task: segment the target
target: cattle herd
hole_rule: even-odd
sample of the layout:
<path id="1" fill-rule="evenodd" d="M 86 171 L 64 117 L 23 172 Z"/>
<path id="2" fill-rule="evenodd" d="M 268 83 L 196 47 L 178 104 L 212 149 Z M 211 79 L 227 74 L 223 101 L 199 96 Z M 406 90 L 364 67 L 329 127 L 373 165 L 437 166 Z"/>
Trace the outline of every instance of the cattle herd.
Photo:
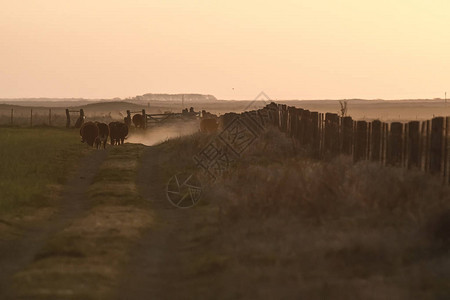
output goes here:
<path id="1" fill-rule="evenodd" d="M 80 130 L 81 142 L 85 142 L 91 147 L 95 145 L 97 149 L 100 147 L 106 148 L 107 139 L 110 138 L 111 145 L 118 145 L 123 144 L 125 139 L 128 134 L 128 127 L 126 124 L 119 122 L 112 122 L 108 125 L 104 123 L 96 122 L 86 122 L 81 126 Z"/>
<path id="2" fill-rule="evenodd" d="M 102 147 L 105 150 L 108 138 L 110 138 L 110 145 L 122 145 L 129 132 L 129 127 L 132 121 L 136 128 L 145 128 L 145 118 L 140 114 L 135 114 L 132 118 L 128 117 L 124 118 L 124 122 L 113 121 L 108 124 L 100 122 L 96 122 L 90 121 L 82 124 L 80 130 L 81 142 L 86 142 L 89 146 L 94 147 L 94 146 L 98 149 Z M 213 133 L 217 131 L 219 126 L 218 117 L 215 115 L 203 110 L 201 115 L 202 115 L 200 122 L 200 131 L 204 133 Z"/>

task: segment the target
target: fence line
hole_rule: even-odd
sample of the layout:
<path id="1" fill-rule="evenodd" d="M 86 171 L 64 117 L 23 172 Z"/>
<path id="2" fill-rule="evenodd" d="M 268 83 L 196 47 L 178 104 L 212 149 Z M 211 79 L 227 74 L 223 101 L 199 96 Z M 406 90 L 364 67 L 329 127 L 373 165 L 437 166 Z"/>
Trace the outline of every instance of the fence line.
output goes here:
<path id="1" fill-rule="evenodd" d="M 18 126 L 22 126 L 31 127 L 38 125 L 47 125 L 51 126 L 55 125 L 55 120 L 61 119 L 62 115 L 61 114 L 57 115 L 53 113 L 52 109 L 15 109 L 11 108 L 7 114 L 0 115 L 2 119 L 2 123 L 0 125 Z M 57 122 L 58 124 L 61 122 Z"/>
<path id="2" fill-rule="evenodd" d="M 408 169 L 418 169 L 436 175 L 440 175 L 445 183 L 450 183 L 450 117 L 436 117 L 431 120 L 421 121 L 412 121 L 405 123 L 396 122 L 388 123 L 375 120 L 370 122 L 361 120 L 355 121 L 349 116 L 341 117 L 337 114 L 331 113 L 325 114 L 280 104 L 271 103 L 264 108 L 257 111 L 249 112 L 257 115 L 266 114 L 269 121 L 281 131 L 294 139 L 301 145 L 310 150 L 315 158 L 326 158 L 344 154 L 352 156 L 354 162 L 366 160 L 377 162 L 383 165 L 401 167 Z M 226 113 L 223 120 L 229 119 Z"/>

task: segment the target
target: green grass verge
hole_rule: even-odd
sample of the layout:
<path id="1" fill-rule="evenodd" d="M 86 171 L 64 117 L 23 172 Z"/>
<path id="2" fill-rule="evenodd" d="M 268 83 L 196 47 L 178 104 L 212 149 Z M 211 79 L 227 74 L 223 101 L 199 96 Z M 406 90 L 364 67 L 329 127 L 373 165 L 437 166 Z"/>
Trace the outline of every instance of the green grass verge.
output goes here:
<path id="1" fill-rule="evenodd" d="M 85 144 L 80 143 L 76 130 L 71 130 L 51 128 L 35 128 L 31 129 L 21 128 L 0 128 L 0 139 L 1 143 L 0 150 L 0 214 L 10 212 L 28 206 L 34 207 L 45 206 L 49 204 L 49 186 L 64 183 L 70 170 L 76 163 L 88 150 Z"/>
<path id="2" fill-rule="evenodd" d="M 126 205 L 139 206 L 146 203 L 139 194 L 135 186 L 136 172 L 140 158 L 145 149 L 145 146 L 136 144 L 126 144 L 124 145 L 110 148 L 107 159 L 103 163 L 95 177 L 93 183 L 89 189 L 89 195 L 92 200 L 92 206 L 103 205 Z"/>

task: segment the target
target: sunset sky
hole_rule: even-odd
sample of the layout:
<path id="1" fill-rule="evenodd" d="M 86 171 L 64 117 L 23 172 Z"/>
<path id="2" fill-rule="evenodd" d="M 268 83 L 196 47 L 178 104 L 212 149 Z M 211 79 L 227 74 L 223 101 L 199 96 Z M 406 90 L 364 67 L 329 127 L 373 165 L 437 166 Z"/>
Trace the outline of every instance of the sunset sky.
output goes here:
<path id="1" fill-rule="evenodd" d="M 294 0 L 261 1 L 229 0 L 224 1 L 80 0 L 0 0 L 0 98 L 33 97 L 48 97 L 121 98 L 149 93 L 210 93 L 221 99 L 252 99 L 262 90 L 274 99 L 330 99 L 359 98 L 372 99 L 443 98 L 445 90 L 450 94 L 450 1 L 446 0 L 339 0 Z"/>

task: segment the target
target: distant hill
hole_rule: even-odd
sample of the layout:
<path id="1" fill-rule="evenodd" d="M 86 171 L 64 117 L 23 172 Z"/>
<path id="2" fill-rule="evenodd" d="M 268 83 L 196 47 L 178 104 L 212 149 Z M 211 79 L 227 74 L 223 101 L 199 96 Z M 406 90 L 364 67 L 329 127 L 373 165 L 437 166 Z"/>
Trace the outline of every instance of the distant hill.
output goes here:
<path id="1" fill-rule="evenodd" d="M 0 104 L 0 110 L 6 110 L 13 109 L 22 108 L 22 106 L 18 105 L 4 104 Z"/>
<path id="2" fill-rule="evenodd" d="M 184 97 L 184 101 L 189 102 L 202 102 L 217 101 L 216 97 L 212 95 L 194 94 L 158 94 L 148 93 L 141 96 L 136 96 L 136 100 L 149 101 L 182 101 Z"/>
<path id="3" fill-rule="evenodd" d="M 111 110 L 140 110 L 144 108 L 145 108 L 145 106 L 132 103 L 124 101 L 102 101 L 104 102 L 99 102 L 87 104 L 79 106 L 72 106 L 72 108 L 76 108 L 77 109 L 82 108 L 86 110 L 106 110 L 104 109 Z"/>
<path id="4" fill-rule="evenodd" d="M 0 104 L 6 104 L 22 106 L 31 107 L 39 106 L 40 107 L 68 107 L 85 105 L 91 103 L 102 101 L 107 101 L 102 99 L 94 99 L 72 98 L 22 98 L 10 99 L 4 98 L 0 100 Z"/>

